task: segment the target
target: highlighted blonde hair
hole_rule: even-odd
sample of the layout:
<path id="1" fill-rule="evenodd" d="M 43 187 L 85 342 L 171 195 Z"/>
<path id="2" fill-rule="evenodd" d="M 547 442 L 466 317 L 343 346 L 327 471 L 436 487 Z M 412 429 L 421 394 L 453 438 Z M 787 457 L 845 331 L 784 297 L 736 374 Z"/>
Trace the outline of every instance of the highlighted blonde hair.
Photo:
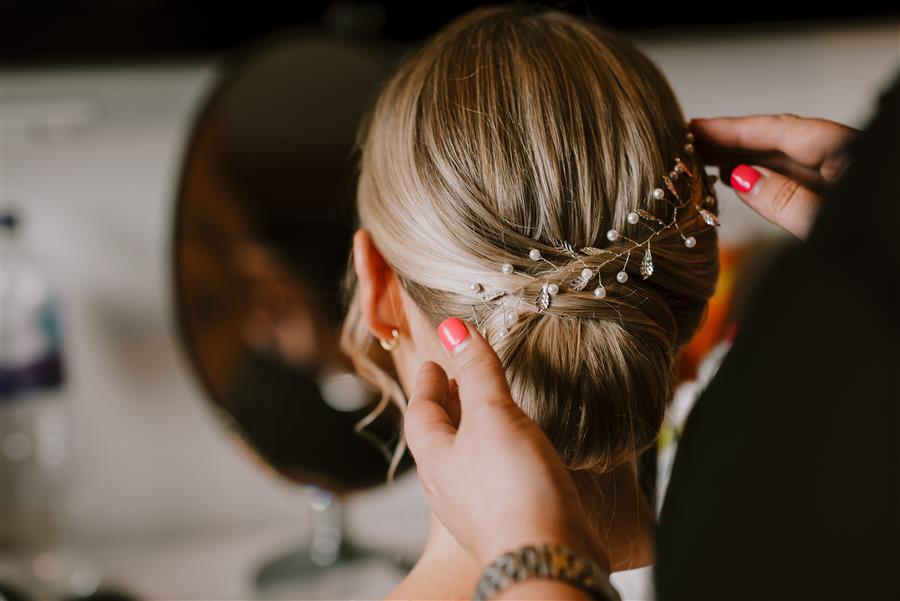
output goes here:
<path id="1" fill-rule="evenodd" d="M 593 480 L 653 446 L 675 384 L 676 354 L 698 328 L 719 274 L 716 231 L 704 224 L 693 203 L 702 203 L 704 170 L 698 155 L 683 152 L 685 119 L 669 83 L 657 67 L 624 36 L 600 24 L 552 9 L 516 6 L 494 6 L 473 10 L 444 27 L 405 61 L 383 90 L 360 132 L 361 159 L 357 191 L 359 226 L 370 231 L 374 242 L 424 316 L 434 327 L 449 316 L 478 321 L 500 356 L 515 401 L 542 427 L 571 471 L 584 498 L 594 494 Z M 611 262 L 600 275 L 610 291 L 605 299 L 594 298 L 592 290 L 560 292 L 547 312 L 538 314 L 534 305 L 542 280 L 528 284 L 518 308 L 519 318 L 507 337 L 498 341 L 504 311 L 494 312 L 468 289 L 472 281 L 503 289 L 525 276 L 500 273 L 505 261 L 527 269 L 529 248 L 548 248 L 563 239 L 577 247 L 607 247 L 606 232 L 611 227 L 634 239 L 643 239 L 649 231 L 626 221 L 627 212 L 640 206 L 669 223 L 673 206 L 651 198 L 677 156 L 698 176 L 681 185 L 692 201 L 679 214 L 679 227 L 698 242 L 688 249 L 674 227 L 653 240 L 655 272 L 647 281 L 635 273 L 623 287 L 614 282 L 622 261 Z M 380 408 L 392 400 L 403 410 L 407 402 L 389 357 L 362 321 L 352 261 L 345 280 L 348 310 L 340 342 L 361 375 L 385 393 Z M 391 466 L 391 476 L 403 450 L 401 438 Z"/>

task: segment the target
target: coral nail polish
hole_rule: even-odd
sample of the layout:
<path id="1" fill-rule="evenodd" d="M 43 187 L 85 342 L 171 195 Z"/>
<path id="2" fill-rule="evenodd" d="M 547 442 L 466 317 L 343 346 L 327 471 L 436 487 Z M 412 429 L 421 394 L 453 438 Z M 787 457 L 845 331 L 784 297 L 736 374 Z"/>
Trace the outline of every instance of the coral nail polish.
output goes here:
<path id="1" fill-rule="evenodd" d="M 465 324 L 459 318 L 448 318 L 439 325 L 437 329 L 439 337 L 447 350 L 451 355 L 461 350 L 468 344 L 470 334 Z"/>
<path id="2" fill-rule="evenodd" d="M 758 180 L 762 177 L 761 173 L 749 165 L 741 164 L 736 167 L 732 172 L 730 181 L 732 187 L 742 192 L 747 192 L 751 191 Z"/>

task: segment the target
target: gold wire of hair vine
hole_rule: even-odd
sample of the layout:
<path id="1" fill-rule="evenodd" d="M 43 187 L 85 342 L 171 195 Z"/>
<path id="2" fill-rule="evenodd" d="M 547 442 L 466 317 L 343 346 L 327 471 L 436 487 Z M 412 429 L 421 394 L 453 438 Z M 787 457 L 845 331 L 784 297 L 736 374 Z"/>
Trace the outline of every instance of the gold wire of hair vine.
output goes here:
<path id="1" fill-rule="evenodd" d="M 651 277 L 655 270 L 650 244 L 652 240 L 666 230 L 673 227 L 677 230 L 687 248 L 693 248 L 697 245 L 694 236 L 686 235 L 678 223 L 679 210 L 684 209 L 690 201 L 689 197 L 682 199 L 675 184 L 681 178 L 693 179 L 701 175 L 705 176 L 703 205 L 694 203 L 706 226 L 720 226 L 716 213 L 718 204 L 711 185 L 718 179 L 715 175 L 694 174 L 680 157 L 675 156 L 672 171 L 662 177 L 663 185 L 654 189 L 651 194 L 656 201 L 665 200 L 674 207 L 672 219 L 667 223 L 645 209 L 636 208 L 628 213 L 626 219 L 628 223 L 634 225 L 641 223 L 652 232 L 642 241 L 634 241 L 612 228 L 606 232 L 606 238 L 611 242 L 624 240 L 632 244 L 618 251 L 604 248 L 584 247 L 577 250 L 568 242 L 562 240 L 553 246 L 560 252 L 582 263 L 583 268 L 577 277 L 568 281 L 568 289 L 574 291 L 584 291 L 597 276 L 597 285 L 592 292 L 596 299 L 605 299 L 608 293 L 599 273 L 604 266 L 625 256 L 625 261 L 615 277 L 618 284 L 625 284 L 630 276 L 626 271 L 632 251 L 642 246 L 646 247 L 640 266 L 640 273 L 643 279 Z M 480 282 L 470 284 L 470 291 L 479 295 L 480 301 L 486 305 L 492 301 L 520 292 L 516 307 L 504 315 L 504 324 L 498 333 L 502 338 L 509 333 L 507 327 L 515 324 L 518 319 L 517 309 L 527 283 L 513 290 L 498 288 L 486 289 Z M 562 290 L 558 284 L 546 281 L 546 276 L 536 276 L 516 270 L 510 262 L 500 265 L 500 272 L 508 275 L 519 274 L 534 280 L 545 280 L 534 302 L 538 313 L 543 313 L 551 306 L 552 300 Z M 527 257 L 533 261 L 543 261 L 558 271 L 563 271 L 560 267 L 542 256 L 539 249 L 531 248 Z M 592 268 L 583 261 L 582 257 L 608 253 L 608 259 Z M 693 134 L 688 131 L 685 135 L 684 153 L 693 155 Z M 482 328 L 473 304 L 476 328 Z"/>

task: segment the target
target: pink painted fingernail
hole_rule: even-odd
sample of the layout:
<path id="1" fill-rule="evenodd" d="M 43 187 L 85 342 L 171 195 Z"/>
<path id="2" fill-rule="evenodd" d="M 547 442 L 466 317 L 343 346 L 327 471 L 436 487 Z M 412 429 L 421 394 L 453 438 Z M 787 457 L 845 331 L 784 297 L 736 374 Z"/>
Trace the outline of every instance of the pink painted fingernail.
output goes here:
<path id="1" fill-rule="evenodd" d="M 464 323 L 459 318 L 448 318 L 439 325 L 437 329 L 440 338 L 448 352 L 452 355 L 463 349 L 468 343 L 470 334 Z"/>
<path id="2" fill-rule="evenodd" d="M 750 192 L 753 188 L 757 181 L 761 179 L 762 175 L 759 171 L 750 166 L 745 164 L 740 164 L 732 171 L 730 183 L 732 187 L 742 192 Z"/>

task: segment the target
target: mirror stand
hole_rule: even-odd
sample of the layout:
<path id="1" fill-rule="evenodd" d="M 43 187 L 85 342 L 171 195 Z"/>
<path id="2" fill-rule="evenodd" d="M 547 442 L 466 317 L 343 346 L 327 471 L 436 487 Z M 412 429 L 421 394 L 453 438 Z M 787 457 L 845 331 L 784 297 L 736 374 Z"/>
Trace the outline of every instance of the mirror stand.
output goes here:
<path id="1" fill-rule="evenodd" d="M 398 580 L 412 569 L 414 563 L 400 553 L 382 550 L 355 544 L 349 540 L 345 528 L 343 503 L 339 496 L 318 487 L 310 486 L 309 500 L 311 515 L 311 534 L 309 543 L 285 552 L 263 562 L 254 575 L 254 582 L 258 590 L 265 591 L 295 583 L 299 586 L 311 582 L 329 572 L 360 562 L 381 562 L 397 570 Z"/>

